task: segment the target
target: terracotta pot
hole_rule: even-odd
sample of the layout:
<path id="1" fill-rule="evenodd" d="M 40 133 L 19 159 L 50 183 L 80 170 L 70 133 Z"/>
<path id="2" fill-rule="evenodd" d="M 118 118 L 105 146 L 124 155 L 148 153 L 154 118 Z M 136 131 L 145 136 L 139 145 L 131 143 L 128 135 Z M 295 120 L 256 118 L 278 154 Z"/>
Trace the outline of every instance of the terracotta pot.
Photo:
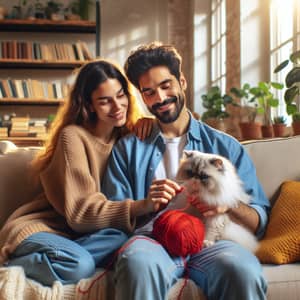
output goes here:
<path id="1" fill-rule="evenodd" d="M 214 128 L 225 132 L 226 130 L 225 124 L 223 120 L 211 118 L 210 118 L 206 120 L 205 119 L 205 123 Z"/>
<path id="2" fill-rule="evenodd" d="M 279 124 L 273 124 L 273 129 L 275 138 L 276 137 L 285 137 L 287 135 L 286 132 L 286 125 L 282 123 L 277 123 Z"/>
<path id="3" fill-rule="evenodd" d="M 295 120 L 292 124 L 293 130 L 293 134 L 296 135 L 300 135 L 300 121 L 296 121 L 295 123 Z"/>
<path id="4" fill-rule="evenodd" d="M 240 131 L 241 129 L 242 138 L 243 140 L 260 139 L 262 138 L 262 134 L 261 127 L 262 127 L 260 123 L 251 123 L 245 122 L 243 123 L 239 123 Z"/>
<path id="5" fill-rule="evenodd" d="M 262 125 L 261 129 L 262 133 L 262 136 L 265 138 L 272 138 L 274 135 L 273 129 L 272 125 Z"/>

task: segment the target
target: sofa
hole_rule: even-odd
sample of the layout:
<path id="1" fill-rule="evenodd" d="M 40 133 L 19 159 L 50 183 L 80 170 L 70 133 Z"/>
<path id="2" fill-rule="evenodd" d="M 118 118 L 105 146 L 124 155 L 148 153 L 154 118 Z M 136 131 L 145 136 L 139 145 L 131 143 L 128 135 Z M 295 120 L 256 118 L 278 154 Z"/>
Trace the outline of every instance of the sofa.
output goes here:
<path id="1" fill-rule="evenodd" d="M 45 287 L 34 281 L 25 277 L 23 269 L 19 267 L 6 268 L 2 266 L 0 270 L 0 299 L 28 300 L 59 299 L 86 299 L 90 300 L 105 299 L 113 299 L 114 295 L 112 271 L 107 272 L 99 269 L 92 278 L 83 279 L 75 285 L 63 285 L 56 281 L 52 287 Z M 298 183 L 300 179 L 300 136 L 280 138 L 244 142 L 243 145 L 255 164 L 258 177 L 272 205 L 271 216 L 279 200 L 284 182 L 292 181 Z M 11 212 L 21 204 L 31 199 L 40 189 L 40 185 L 33 185 L 28 174 L 28 164 L 38 148 L 18 148 L 8 142 L 0 142 L 0 225 L 1 227 Z M 268 282 L 268 290 L 267 299 L 274 300 L 300 300 L 300 266 L 298 256 L 300 256 L 300 245 L 298 237 L 300 233 L 300 215 L 299 201 L 292 206 L 293 213 L 298 220 L 292 224 L 298 235 L 289 243 L 284 242 L 283 251 L 287 256 L 292 248 L 294 255 L 290 262 L 279 263 L 274 261 L 262 263 L 263 271 Z M 181 292 L 180 299 L 205 299 L 202 293 L 192 281 L 181 279 L 173 286 L 168 295 L 168 299 L 177 299 Z M 279 238 L 285 235 L 285 230 L 289 227 L 283 224 L 279 231 Z M 283 222 L 291 217 L 279 212 L 279 216 L 273 219 L 283 219 Z M 264 238 L 269 245 L 273 240 Z M 269 255 L 262 253 L 263 260 Z M 268 225 L 268 231 L 273 231 Z M 297 194 L 300 191 L 296 186 Z M 285 203 L 282 209 L 286 209 Z"/>

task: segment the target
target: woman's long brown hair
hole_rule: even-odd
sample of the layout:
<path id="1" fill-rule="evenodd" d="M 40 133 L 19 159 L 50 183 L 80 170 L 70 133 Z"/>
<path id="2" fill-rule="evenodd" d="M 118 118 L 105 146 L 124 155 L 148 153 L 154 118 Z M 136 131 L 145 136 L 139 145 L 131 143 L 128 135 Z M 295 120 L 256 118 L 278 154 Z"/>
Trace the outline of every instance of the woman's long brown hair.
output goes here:
<path id="1" fill-rule="evenodd" d="M 121 84 L 125 94 L 127 95 L 129 102 L 127 116 L 127 120 L 125 126 L 119 129 L 121 135 L 130 131 L 136 122 L 142 115 L 138 105 L 137 101 L 133 95 L 133 88 L 123 73 L 118 65 L 107 60 L 99 59 L 88 63 L 81 67 L 74 84 L 70 91 L 68 99 L 59 110 L 51 126 L 50 132 L 44 148 L 36 156 L 31 164 L 33 173 L 34 176 L 38 176 L 41 171 L 44 170 L 51 160 L 54 151 L 57 145 L 60 132 L 65 127 L 69 125 L 74 124 L 88 128 L 94 125 L 97 120 L 94 113 L 90 112 L 91 96 L 92 92 L 102 83 L 108 79 L 117 79 Z"/>

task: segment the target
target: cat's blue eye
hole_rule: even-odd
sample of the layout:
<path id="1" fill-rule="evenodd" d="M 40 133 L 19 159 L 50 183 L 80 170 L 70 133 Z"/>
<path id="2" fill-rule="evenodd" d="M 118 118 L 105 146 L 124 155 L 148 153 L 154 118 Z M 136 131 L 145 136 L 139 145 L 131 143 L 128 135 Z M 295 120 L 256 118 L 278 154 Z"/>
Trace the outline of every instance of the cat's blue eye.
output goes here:
<path id="1" fill-rule="evenodd" d="M 206 173 L 202 172 L 198 175 L 198 178 L 202 181 L 207 181 L 209 177 Z"/>
<path id="2" fill-rule="evenodd" d="M 187 177 L 191 178 L 194 177 L 194 174 L 192 170 L 186 170 L 186 173 Z"/>

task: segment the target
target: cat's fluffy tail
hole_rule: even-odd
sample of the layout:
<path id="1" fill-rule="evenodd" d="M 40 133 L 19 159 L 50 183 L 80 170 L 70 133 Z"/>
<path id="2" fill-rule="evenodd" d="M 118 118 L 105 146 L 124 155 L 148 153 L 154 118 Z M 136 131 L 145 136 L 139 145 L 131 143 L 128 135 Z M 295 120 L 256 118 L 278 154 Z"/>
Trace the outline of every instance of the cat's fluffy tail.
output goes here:
<path id="1" fill-rule="evenodd" d="M 231 240 L 240 244 L 249 250 L 254 253 L 257 250 L 258 246 L 258 241 L 254 234 L 253 234 L 248 230 L 242 226 L 233 222 L 230 222 L 226 227 L 224 232 L 224 236 L 222 238 L 229 240 Z"/>

